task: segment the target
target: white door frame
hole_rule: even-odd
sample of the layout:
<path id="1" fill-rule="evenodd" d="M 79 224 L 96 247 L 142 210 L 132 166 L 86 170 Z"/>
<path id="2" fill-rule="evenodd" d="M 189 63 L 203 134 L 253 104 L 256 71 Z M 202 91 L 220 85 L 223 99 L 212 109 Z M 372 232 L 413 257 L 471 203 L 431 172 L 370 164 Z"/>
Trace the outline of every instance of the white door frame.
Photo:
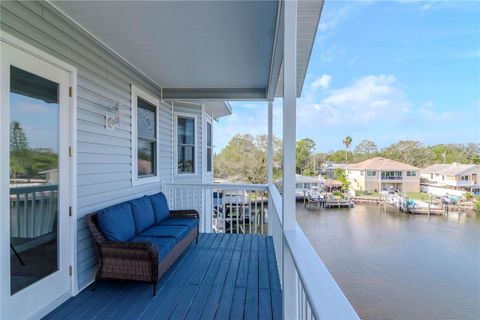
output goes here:
<path id="1" fill-rule="evenodd" d="M 33 319 L 40 318 L 47 314 L 70 297 L 78 293 L 77 272 L 76 267 L 77 263 L 76 258 L 77 246 L 76 242 L 77 236 L 77 192 L 76 188 L 77 182 L 77 154 L 76 150 L 77 132 L 77 69 L 74 67 L 51 55 L 3 31 L 0 34 L 0 42 L 5 43 L 30 55 L 44 61 L 68 72 L 69 76 L 69 84 L 71 88 L 71 95 L 69 98 L 69 118 L 68 120 L 69 134 L 68 144 L 70 147 L 67 168 L 68 173 L 67 200 L 71 208 L 71 215 L 68 220 L 68 224 L 70 231 L 67 244 L 70 255 L 68 259 L 72 268 L 72 275 L 70 278 L 70 292 L 66 295 L 54 301 L 38 312 L 31 316 Z M 0 195 L 2 196 L 9 192 L 8 179 L 1 175 L 5 172 L 5 167 L 8 163 L 8 152 L 2 152 L 0 160 L 1 165 L 0 170 Z M 2 128 L 9 128 L 9 119 L 0 117 L 0 141 L 3 139 L 2 134 Z M 5 310 L 4 305 L 8 297 L 3 297 L 4 291 L 0 291 L 0 309 Z M 7 106 L 7 94 L 2 92 L 1 99 L 1 106 Z M 6 272 L 1 270 L 5 267 L 4 263 L 0 263 L 0 276 Z M 4 89 L 2 82 L 0 78 L 0 88 Z M 2 240 L 0 237 L 0 244 L 3 248 Z M 8 208 L 8 203 L 3 205 Z M 0 319 L 4 315 L 0 313 Z M 6 209 L 2 207 L 2 211 Z"/>

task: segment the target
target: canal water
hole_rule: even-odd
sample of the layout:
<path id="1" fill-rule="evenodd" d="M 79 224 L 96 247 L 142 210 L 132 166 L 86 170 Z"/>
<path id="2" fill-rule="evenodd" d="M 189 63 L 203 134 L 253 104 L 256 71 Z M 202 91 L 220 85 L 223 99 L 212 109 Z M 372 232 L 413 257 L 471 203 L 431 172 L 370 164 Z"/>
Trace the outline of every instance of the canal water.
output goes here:
<path id="1" fill-rule="evenodd" d="M 480 220 L 478 216 L 469 217 L 461 216 L 414 216 L 392 210 L 388 212 L 381 212 L 376 205 L 359 205 L 351 209 L 330 209 L 306 210 L 301 203 L 297 203 L 297 219 L 307 237 L 361 318 L 370 319 L 480 319 Z"/>

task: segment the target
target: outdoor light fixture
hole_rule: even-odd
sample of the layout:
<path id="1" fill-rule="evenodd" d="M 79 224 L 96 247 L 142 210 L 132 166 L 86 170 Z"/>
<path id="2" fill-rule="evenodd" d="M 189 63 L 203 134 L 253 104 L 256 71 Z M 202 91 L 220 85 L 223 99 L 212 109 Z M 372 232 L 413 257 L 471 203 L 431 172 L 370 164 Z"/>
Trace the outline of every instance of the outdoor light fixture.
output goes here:
<path id="1" fill-rule="evenodd" d="M 113 112 L 107 112 L 105 118 L 106 122 L 105 125 L 107 130 L 114 130 L 119 126 L 121 118 L 120 106 L 120 102 L 118 101 L 112 108 Z"/>

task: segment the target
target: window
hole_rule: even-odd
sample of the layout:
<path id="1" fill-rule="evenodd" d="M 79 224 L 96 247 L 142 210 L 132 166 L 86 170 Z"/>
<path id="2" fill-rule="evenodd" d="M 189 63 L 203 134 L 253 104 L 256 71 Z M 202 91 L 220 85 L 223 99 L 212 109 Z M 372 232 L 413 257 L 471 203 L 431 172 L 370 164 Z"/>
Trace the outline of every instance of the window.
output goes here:
<path id="1" fill-rule="evenodd" d="M 159 101 L 155 98 L 137 88 L 132 86 L 132 159 L 133 164 L 132 173 L 132 185 L 141 184 L 154 182 L 158 182 L 158 170 L 157 166 L 158 160 L 158 111 Z"/>
<path id="2" fill-rule="evenodd" d="M 382 171 L 381 174 L 381 179 L 384 180 L 401 180 L 402 178 L 402 171 Z"/>
<path id="3" fill-rule="evenodd" d="M 212 123 L 209 121 L 207 121 L 207 143 L 206 147 L 207 155 L 207 172 L 212 172 L 212 155 L 213 157 L 212 150 Z"/>
<path id="4" fill-rule="evenodd" d="M 463 175 L 465 176 L 461 176 L 461 181 L 468 181 L 469 180 L 469 176 L 467 175 Z"/>
<path id="5" fill-rule="evenodd" d="M 407 171 L 407 176 L 411 177 L 415 177 L 416 175 L 416 171 Z"/>
<path id="6" fill-rule="evenodd" d="M 179 115 L 177 118 L 177 174 L 194 174 L 195 172 L 195 118 L 190 116 L 186 116 Z"/>
<path id="7" fill-rule="evenodd" d="M 376 176 L 376 171 L 374 171 L 368 170 L 367 172 L 367 176 Z"/>

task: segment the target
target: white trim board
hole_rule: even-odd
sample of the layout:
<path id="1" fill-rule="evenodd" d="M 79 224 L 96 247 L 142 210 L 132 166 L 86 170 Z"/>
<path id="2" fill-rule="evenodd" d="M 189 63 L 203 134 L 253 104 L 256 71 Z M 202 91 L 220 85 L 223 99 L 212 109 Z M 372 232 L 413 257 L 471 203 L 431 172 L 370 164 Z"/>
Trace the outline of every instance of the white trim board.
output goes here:
<path id="1" fill-rule="evenodd" d="M 143 90 L 136 86 L 131 85 L 131 117 L 132 121 L 131 126 L 131 145 L 132 167 L 132 171 L 131 169 L 132 176 L 131 180 L 132 186 L 141 185 L 152 183 L 160 183 L 159 164 L 159 142 L 160 138 L 159 133 L 159 112 L 160 100 L 155 96 Z M 155 129 L 156 133 L 155 162 L 155 169 L 156 173 L 154 176 L 139 178 L 138 175 L 138 160 L 137 153 L 138 133 L 137 129 L 138 111 L 138 98 L 141 98 L 155 106 Z"/>
<path id="2" fill-rule="evenodd" d="M 198 116 L 195 114 L 183 112 L 174 112 L 174 137 L 173 142 L 174 140 L 174 173 L 175 177 L 191 177 L 199 175 L 198 160 Z M 182 117 L 194 119 L 194 173 L 179 173 L 178 170 L 178 117 Z"/>

